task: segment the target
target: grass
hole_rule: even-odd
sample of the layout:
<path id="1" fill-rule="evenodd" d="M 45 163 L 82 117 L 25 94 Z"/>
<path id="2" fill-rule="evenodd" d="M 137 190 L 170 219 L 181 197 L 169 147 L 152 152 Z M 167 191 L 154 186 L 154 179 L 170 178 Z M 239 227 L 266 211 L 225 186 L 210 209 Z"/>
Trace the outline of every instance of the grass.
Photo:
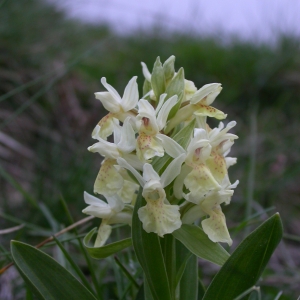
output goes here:
<path id="1" fill-rule="evenodd" d="M 93 142 L 90 136 L 93 128 L 105 112 L 98 101 L 94 100 L 94 92 L 104 90 L 98 80 L 103 76 L 121 92 L 132 75 L 139 75 L 138 82 L 142 86 L 141 60 L 150 67 L 158 54 L 164 60 L 171 55 L 176 55 L 176 67 L 184 66 L 186 78 L 193 80 L 198 88 L 209 82 L 221 82 L 224 89 L 214 104 L 228 113 L 230 119 L 238 122 L 235 133 L 240 137 L 233 148 L 232 156 L 238 156 L 238 164 L 230 170 L 232 180 L 239 179 L 241 183 L 237 189 L 231 205 L 223 209 L 230 227 L 234 228 L 254 214 L 252 221 L 260 222 L 267 213 L 264 208 L 275 206 L 282 216 L 286 237 L 270 263 L 261 288 L 263 299 L 273 299 L 281 289 L 283 293 L 280 299 L 294 299 L 297 295 L 297 285 L 300 263 L 297 251 L 299 241 L 289 236 L 298 236 L 300 227 L 299 218 L 300 141 L 299 136 L 300 92 L 299 88 L 300 76 L 299 44 L 296 38 L 281 36 L 275 45 L 256 44 L 235 40 L 222 45 L 215 36 L 206 38 L 175 33 L 148 31 L 126 36 L 116 36 L 106 27 L 85 25 L 69 20 L 51 6 L 36 0 L 25 2 L 4 1 L 1 6 L 0 103 L 0 142 L 1 176 L 0 186 L 1 208 L 0 228 L 5 229 L 24 223 L 23 229 L 0 236 L 1 250 L 0 262 L 2 266 L 8 263 L 9 240 L 15 238 L 35 245 L 52 233 L 70 224 L 69 214 L 76 221 L 85 217 L 80 211 L 84 208 L 83 191 L 92 192 L 92 186 L 100 165 L 100 157 L 85 150 Z M 90 261 L 82 253 L 80 242 L 68 241 L 72 253 L 90 281 L 102 283 L 96 289 L 98 294 L 103 293 L 103 299 L 121 297 L 129 287 L 126 300 L 136 291 L 128 279 L 122 278 L 120 267 L 125 265 L 135 280 L 140 280 L 139 270 L 131 250 L 118 255 L 119 267 L 112 268 L 113 260 Z M 15 290 L 14 299 L 23 299 L 25 290 L 15 274 L 11 294 Z M 244 227 L 236 234 L 236 242 L 253 227 L 249 221 L 249 226 Z M 65 238 L 71 238 L 88 231 L 90 227 L 84 227 Z M 201 262 L 206 273 L 213 277 L 215 270 Z M 59 251 L 56 245 L 48 249 L 57 259 Z M 93 220 L 88 226 L 99 226 L 99 220 Z M 61 203 L 62 195 L 66 204 Z M 116 286 L 114 277 L 118 278 Z"/>

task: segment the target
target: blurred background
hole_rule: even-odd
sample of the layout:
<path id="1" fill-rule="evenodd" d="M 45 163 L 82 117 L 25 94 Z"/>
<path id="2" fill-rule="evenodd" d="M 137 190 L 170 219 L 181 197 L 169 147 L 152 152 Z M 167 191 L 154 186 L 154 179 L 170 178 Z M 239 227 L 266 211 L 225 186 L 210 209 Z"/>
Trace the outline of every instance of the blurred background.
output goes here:
<path id="1" fill-rule="evenodd" d="M 75 222 L 85 217 L 80 211 L 86 206 L 83 200 L 83 190 L 92 193 L 94 181 L 100 166 L 101 157 L 86 150 L 94 142 L 91 138 L 92 129 L 105 113 L 101 103 L 94 98 L 94 92 L 104 90 L 99 81 L 103 75 L 121 94 L 132 75 L 138 75 L 138 83 L 142 88 L 143 78 L 140 62 L 144 61 L 151 70 L 157 55 L 164 61 L 171 55 L 176 55 L 176 70 L 184 66 L 186 78 L 193 81 L 198 88 L 207 83 L 222 82 L 223 90 L 214 105 L 228 114 L 228 121 L 236 119 L 235 133 L 240 137 L 234 145 L 231 156 L 238 157 L 238 163 L 230 169 L 230 180 L 240 179 L 240 183 L 229 206 L 223 208 L 234 242 L 231 252 L 247 234 L 269 216 L 278 211 L 282 217 L 285 235 L 269 264 L 260 283 L 264 299 L 272 299 L 282 290 L 281 299 L 295 299 L 299 296 L 300 264 L 299 248 L 300 214 L 300 58 L 299 47 L 300 27 L 299 18 L 300 0 L 282 1 L 229 1 L 212 0 L 208 2 L 192 0 L 183 3 L 171 1 L 111 1 L 91 0 L 81 1 L 31 0 L 17 1 L 1 0 L 0 7 L 0 234 L 0 268 L 10 262 L 9 240 L 17 239 L 33 245 L 72 223 L 70 214 Z M 0 299 L 25 299 L 26 289 L 15 268 L 10 268 L 0 279 Z M 111 270 L 113 259 L 100 262 L 92 261 L 102 271 L 97 273 L 106 299 L 120 299 L 120 286 L 115 284 L 116 269 Z M 89 271 L 70 232 L 70 250 L 88 277 Z M 201 261 L 206 286 L 218 268 Z M 69 269 L 61 253 L 54 245 L 46 250 Z M 74 234 L 82 234 L 99 224 L 99 220 L 93 220 Z M 125 253 L 124 261 L 129 262 L 132 269 L 138 268 L 131 254 Z M 19 230 L 7 233 L 1 230 L 22 225 Z M 129 294 L 123 299 L 131 299 Z"/>

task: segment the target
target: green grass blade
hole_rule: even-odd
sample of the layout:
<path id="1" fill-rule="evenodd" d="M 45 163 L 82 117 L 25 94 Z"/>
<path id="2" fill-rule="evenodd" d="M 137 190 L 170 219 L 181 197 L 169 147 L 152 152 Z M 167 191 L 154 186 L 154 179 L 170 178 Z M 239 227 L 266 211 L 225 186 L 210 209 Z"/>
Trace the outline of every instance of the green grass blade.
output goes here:
<path id="1" fill-rule="evenodd" d="M 102 294 L 101 288 L 95 272 L 95 270 L 90 258 L 84 246 L 81 238 L 82 236 L 78 234 L 78 231 L 76 227 L 73 230 L 75 234 L 78 241 L 80 250 L 84 256 L 86 262 L 89 270 L 94 287 L 97 293 L 97 295 L 99 299 L 103 299 Z M 71 224 L 75 223 L 71 213 L 65 200 L 62 194 L 60 197 L 60 201 L 66 214 L 68 221 L 69 219 L 69 224 Z M 85 236 L 86 234 L 82 235 Z"/>
<path id="2" fill-rule="evenodd" d="M 22 194 L 22 195 L 33 207 L 38 208 L 38 206 L 36 200 L 30 196 L 30 194 L 26 192 L 18 182 L 12 177 L 0 166 L 0 176 L 2 177 L 18 191 Z"/>
<path id="3" fill-rule="evenodd" d="M 133 277 L 127 269 L 121 262 L 116 255 L 114 258 L 117 264 L 125 275 L 134 286 L 138 289 L 139 289 L 139 286 L 135 279 Z"/>

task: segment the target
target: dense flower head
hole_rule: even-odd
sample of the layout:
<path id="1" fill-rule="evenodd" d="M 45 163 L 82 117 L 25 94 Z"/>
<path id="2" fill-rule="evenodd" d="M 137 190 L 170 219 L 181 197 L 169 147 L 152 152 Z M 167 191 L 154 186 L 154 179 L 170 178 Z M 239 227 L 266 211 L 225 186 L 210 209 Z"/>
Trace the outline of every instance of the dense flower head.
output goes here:
<path id="1" fill-rule="evenodd" d="M 200 219 L 204 231 L 213 242 L 225 242 L 231 245 L 232 241 L 227 228 L 225 216 L 222 211 L 222 204 L 229 204 L 238 180 L 232 185 L 229 179 L 228 168 L 236 163 L 236 158 L 227 157 L 237 136 L 229 131 L 237 124 L 234 120 L 225 125 L 222 121 L 217 128 L 212 128 L 207 124 L 208 118 L 223 120 L 228 116 L 211 105 L 222 90 L 221 83 L 209 83 L 198 89 L 192 81 L 185 79 L 183 68 L 175 72 L 175 57 L 171 56 L 163 65 L 158 57 L 151 73 L 144 62 L 142 68 L 145 79 L 143 87 L 143 96 L 139 99 L 137 76 L 133 77 L 126 86 L 123 97 L 102 77 L 101 82 L 107 91 L 94 93 L 108 112 L 99 122 L 93 131 L 92 136 L 98 142 L 88 148 L 89 151 L 99 153 L 103 158 L 94 186 L 94 192 L 103 196 L 107 202 L 85 193 L 85 202 L 90 205 L 82 212 L 102 219 L 95 245 L 97 247 L 102 246 L 109 237 L 111 230 L 110 224 L 119 223 L 131 225 L 133 210 L 140 188 L 146 204 L 138 209 L 137 213 L 145 231 L 155 233 L 161 237 L 180 228 L 182 224 L 192 224 Z M 112 143 L 107 140 L 111 136 Z"/>

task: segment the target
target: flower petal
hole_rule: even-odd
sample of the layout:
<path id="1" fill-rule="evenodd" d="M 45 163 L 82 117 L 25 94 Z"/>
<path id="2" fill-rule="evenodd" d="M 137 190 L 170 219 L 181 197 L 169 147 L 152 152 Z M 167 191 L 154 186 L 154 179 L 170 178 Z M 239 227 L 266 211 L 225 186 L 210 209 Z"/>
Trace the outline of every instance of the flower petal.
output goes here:
<path id="1" fill-rule="evenodd" d="M 225 157 L 226 168 L 228 169 L 229 167 L 237 163 L 237 158 L 229 157 Z"/>
<path id="2" fill-rule="evenodd" d="M 98 124 L 94 129 L 92 133 L 92 137 L 93 139 L 97 139 L 101 138 L 105 140 L 107 140 L 107 137 L 111 135 L 113 133 L 115 124 L 116 125 L 120 123 L 119 122 L 114 116 L 111 112 L 104 117 L 102 118 Z"/>
<path id="3" fill-rule="evenodd" d="M 123 156 L 124 159 L 133 167 L 138 170 L 142 170 L 143 168 L 144 163 L 141 162 L 138 158 L 136 154 L 130 154 L 124 153 Z"/>
<path id="4" fill-rule="evenodd" d="M 144 163 L 143 170 L 143 177 L 146 183 L 147 182 L 151 180 L 155 180 L 160 181 L 160 177 L 157 173 L 153 168 L 151 164 L 146 163 L 145 165 Z"/>
<path id="5" fill-rule="evenodd" d="M 136 178 L 142 187 L 144 186 L 145 182 L 142 176 L 129 164 L 126 160 L 122 158 L 118 158 L 117 161 L 120 166 L 130 171 Z"/>
<path id="6" fill-rule="evenodd" d="M 181 146 L 174 140 L 168 136 L 163 134 L 158 134 L 156 135 L 162 142 L 163 148 L 164 148 L 167 154 L 174 158 L 175 158 L 182 154 L 185 154 L 186 152 L 182 146 Z"/>
<path id="7" fill-rule="evenodd" d="M 118 172 L 114 165 L 116 164 L 116 160 L 108 158 L 106 158 L 102 163 L 101 167 L 96 179 L 94 186 L 94 192 L 99 194 L 103 194 L 105 196 L 111 196 L 115 194 L 122 188 L 123 184 L 123 178 Z"/>
<path id="8" fill-rule="evenodd" d="M 226 243 L 230 246 L 232 245 L 232 241 L 229 234 L 226 223 L 226 220 L 220 206 L 217 206 L 215 209 L 210 212 L 210 217 L 202 221 L 202 227 L 204 231 L 213 242 L 221 242 Z"/>
<path id="9" fill-rule="evenodd" d="M 166 93 L 162 94 L 161 94 L 158 104 L 155 110 L 156 115 L 157 115 L 165 101 L 164 101 L 167 95 Z"/>
<path id="10" fill-rule="evenodd" d="M 121 104 L 121 98 L 118 92 L 109 84 L 107 82 L 105 77 L 102 77 L 101 80 L 101 82 L 105 88 L 106 88 L 113 98 L 115 102 L 116 103 Z"/>
<path id="11" fill-rule="evenodd" d="M 117 167 L 120 169 L 119 172 L 122 176 L 124 180 L 122 189 L 118 192 L 118 194 L 123 202 L 126 203 L 133 203 L 136 201 L 138 189 L 139 189 L 139 185 L 130 177 L 126 169 L 123 168 L 119 166 L 115 166 L 117 169 Z"/>
<path id="12" fill-rule="evenodd" d="M 143 62 L 141 62 L 142 67 L 142 71 L 144 76 L 147 81 L 151 82 L 151 74 L 148 69 L 145 63 Z"/>
<path id="13" fill-rule="evenodd" d="M 101 223 L 101 225 L 99 227 L 97 236 L 95 242 L 94 247 L 102 247 L 105 243 L 109 237 L 111 233 L 112 228 L 111 227 L 111 226 L 106 224 L 106 221 L 103 220 Z"/>
<path id="14" fill-rule="evenodd" d="M 135 133 L 130 123 L 130 119 L 131 118 L 127 117 L 124 122 L 123 126 L 121 130 L 121 138 L 118 144 L 117 145 L 119 149 L 123 152 L 128 153 L 132 152 L 136 148 L 136 144 Z"/>
<path id="15" fill-rule="evenodd" d="M 185 78 L 184 83 L 185 81 L 185 87 L 184 91 L 185 91 L 186 100 L 190 100 L 197 90 L 197 89 L 193 81 L 187 80 Z"/>
<path id="16" fill-rule="evenodd" d="M 102 155 L 102 156 L 114 159 L 118 158 L 120 155 L 117 145 L 116 145 L 113 143 L 111 143 L 99 138 L 99 142 L 94 144 L 91 146 L 87 148 L 90 152 L 96 153 L 96 152 Z"/>
<path id="17" fill-rule="evenodd" d="M 162 141 L 154 136 L 148 135 L 142 132 L 138 135 L 137 142 L 137 156 L 139 160 L 144 162 L 147 161 L 155 156 L 163 157 L 164 153 L 164 149 L 162 143 Z"/>
<path id="18" fill-rule="evenodd" d="M 212 175 L 213 175 L 217 182 L 221 183 L 224 178 L 227 174 L 227 168 L 225 160 L 223 156 L 215 152 L 217 151 L 213 151 L 212 150 L 211 155 L 206 161 L 206 164 L 207 166 L 210 170 Z"/>
<path id="19" fill-rule="evenodd" d="M 124 180 L 124 183 L 122 188 L 118 193 L 118 194 L 124 203 L 130 203 L 128 204 L 135 202 L 137 197 L 137 192 L 139 188 L 139 184 L 138 186 L 135 182 L 128 180 Z"/>
<path id="20" fill-rule="evenodd" d="M 137 76 L 134 76 L 129 82 L 126 87 L 124 93 L 121 104 L 122 107 L 125 112 L 135 108 L 138 102 L 139 95 L 138 92 L 138 87 L 136 82 Z"/>
<path id="21" fill-rule="evenodd" d="M 130 209 L 125 209 L 127 210 L 118 213 L 109 219 L 109 224 L 116 224 L 120 223 L 123 224 L 127 224 L 131 225 L 132 221 L 132 217 L 133 209 L 129 210 Z"/>
<path id="22" fill-rule="evenodd" d="M 138 210 L 138 214 L 139 218 L 143 224 L 143 228 L 147 233 L 153 232 L 157 234 L 162 237 L 166 234 L 171 233 L 181 227 L 182 223 L 180 219 L 179 206 L 166 204 L 162 200 L 160 201 L 153 200 L 147 202 L 146 206 L 142 207 Z"/>
<path id="23" fill-rule="evenodd" d="M 211 106 L 207 106 L 200 103 L 200 104 L 198 103 L 194 113 L 197 116 L 206 116 L 213 117 L 219 120 L 224 119 L 228 116 L 221 111 Z"/>
<path id="24" fill-rule="evenodd" d="M 120 111 L 120 105 L 109 92 L 96 92 L 95 95 L 96 99 L 100 100 L 104 108 L 108 111 L 114 113 L 116 113 Z"/>
<path id="25" fill-rule="evenodd" d="M 174 95 L 165 102 L 161 108 L 158 114 L 157 118 L 157 122 L 159 130 L 161 130 L 165 127 L 168 116 L 170 112 L 174 105 L 176 105 L 176 104 L 178 100 L 178 96 L 176 95 Z"/>
<path id="26" fill-rule="evenodd" d="M 143 99 L 141 99 L 138 103 L 139 108 L 137 118 L 136 116 L 137 123 L 137 127 L 139 131 L 149 135 L 153 135 L 159 132 L 159 129 L 157 124 L 156 115 L 155 111 L 153 107 L 147 100 Z M 145 117 L 148 120 L 144 121 Z"/>
<path id="27" fill-rule="evenodd" d="M 213 176 L 208 168 L 205 164 L 192 165 L 192 170 L 186 177 L 184 181 L 185 186 L 191 191 L 185 198 L 187 200 L 196 204 L 199 204 L 202 199 L 211 191 L 216 190 L 220 190 L 220 186 Z"/>
<path id="28" fill-rule="evenodd" d="M 113 212 L 115 214 L 119 212 L 124 208 L 124 204 L 120 198 L 117 194 L 115 194 L 111 196 L 106 196 L 107 201 Z"/>
<path id="29" fill-rule="evenodd" d="M 185 154 L 181 154 L 181 155 L 174 159 L 168 166 L 161 176 L 161 180 L 160 180 L 163 187 L 165 187 L 171 183 L 180 173 L 181 169 L 181 166 L 184 161 L 186 157 L 186 155 Z"/>
<path id="30" fill-rule="evenodd" d="M 213 102 L 217 95 L 221 92 L 222 88 L 220 83 L 210 83 L 212 84 L 207 84 L 202 87 L 196 92 L 195 92 L 190 101 L 193 104 L 199 103 L 203 99 L 211 94 L 215 94 L 215 98 L 213 100 L 212 97 L 208 100 L 212 101 L 209 103 L 202 103 L 208 105 L 209 105 Z"/>
<path id="31" fill-rule="evenodd" d="M 84 199 L 85 203 L 90 205 L 102 207 L 106 207 L 109 205 L 106 202 L 88 193 L 84 191 Z"/>
<path id="32" fill-rule="evenodd" d="M 90 215 L 99 218 L 103 219 L 102 218 L 106 219 L 111 217 L 113 213 L 109 205 L 108 205 L 105 207 L 95 206 L 91 205 L 82 210 L 82 212 L 88 215 Z"/>

